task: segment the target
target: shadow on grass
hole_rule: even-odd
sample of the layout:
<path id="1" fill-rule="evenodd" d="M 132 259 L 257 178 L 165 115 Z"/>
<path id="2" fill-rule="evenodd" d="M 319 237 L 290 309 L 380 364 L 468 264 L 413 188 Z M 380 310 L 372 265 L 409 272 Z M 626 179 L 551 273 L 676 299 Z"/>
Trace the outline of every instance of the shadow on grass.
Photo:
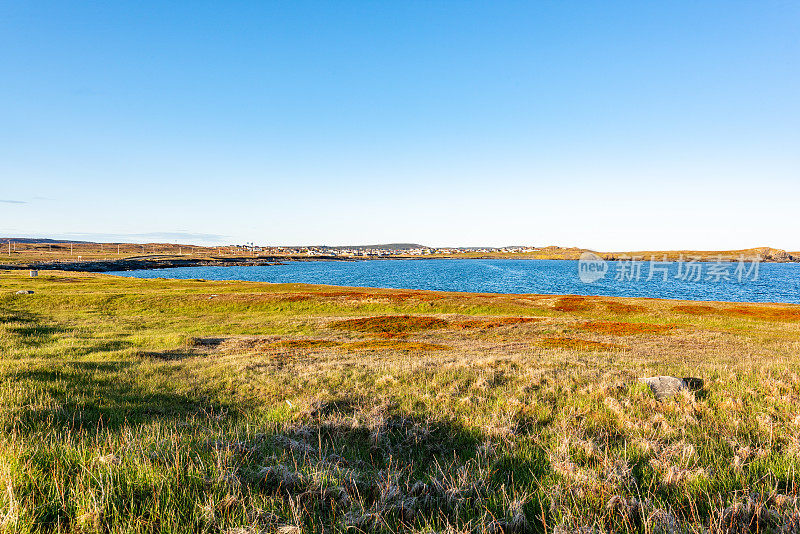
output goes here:
<path id="1" fill-rule="evenodd" d="M 54 341 L 57 334 L 63 333 L 70 330 L 62 326 L 37 324 L 29 326 L 14 327 L 7 329 L 13 334 L 19 336 L 21 342 L 26 345 L 34 347 L 43 345 Z"/>
<path id="2" fill-rule="evenodd" d="M 192 346 L 198 347 L 215 348 L 224 342 L 226 338 L 222 337 L 193 337 L 188 340 L 188 344 Z"/>
<path id="3" fill-rule="evenodd" d="M 6 328 L 8 332 L 18 337 L 23 344 L 30 346 L 39 346 L 52 341 L 57 334 L 69 331 L 65 326 L 42 324 L 44 322 L 41 317 L 31 312 L 16 310 L 0 310 L 0 325 L 8 325 Z"/>
<path id="4" fill-rule="evenodd" d="M 500 478 L 492 464 L 492 456 L 481 451 L 483 435 L 447 418 L 412 416 L 397 406 L 373 405 L 369 399 L 343 399 L 318 405 L 284 428 L 268 425 L 263 433 L 249 421 L 247 431 L 234 428 L 181 441 L 164 439 L 116 453 L 127 469 L 142 462 L 156 467 L 159 477 L 143 477 L 132 484 L 122 475 L 112 496 L 117 530 L 122 531 L 128 517 L 171 509 L 177 504 L 169 498 L 176 493 L 182 496 L 182 522 L 197 522 L 193 531 L 207 531 L 200 515 L 204 510 L 195 504 L 234 494 L 239 498 L 226 502 L 226 512 L 250 511 L 270 502 L 269 514 L 249 516 L 248 522 L 264 520 L 257 531 L 273 532 L 291 505 L 302 511 L 296 520 L 305 532 L 402 532 L 410 530 L 429 531 L 430 523 L 473 525 L 475 532 L 523 532 L 508 528 L 509 518 L 517 512 L 498 496 L 508 488 L 518 487 L 524 475 L 539 476 L 544 472 L 538 458 L 518 463 L 514 459 L 502 464 L 503 469 L 514 470 L 517 474 Z M 61 487 L 74 485 L 84 467 L 45 450 L 26 449 L 25 461 L 37 466 L 37 472 L 50 472 L 56 464 L 62 478 L 55 483 L 48 479 L 31 487 L 31 508 L 37 528 L 58 526 L 66 531 L 76 531 L 76 511 L 52 497 Z M 170 405 L 177 397 L 142 396 L 109 380 L 96 384 L 102 394 L 120 396 L 120 401 L 136 404 L 142 419 L 153 416 L 146 411 L 154 403 Z M 205 479 L 178 466 L 191 451 L 191 457 L 207 459 L 210 466 L 225 457 L 224 471 L 213 472 Z M 41 384 L 75 385 L 74 368 L 57 373 L 37 371 L 19 375 Z M 544 505 L 534 498 L 523 507 L 528 524 L 524 532 L 539 532 Z M 212 532 L 236 532 L 241 521 L 234 513 L 214 524 Z M 198 408 L 190 404 L 174 408 L 178 415 Z M 107 362 L 111 369 L 127 362 Z M 162 491 L 166 481 L 175 491 Z M 103 464 L 102 470 L 120 468 Z"/>
<path id="5" fill-rule="evenodd" d="M 189 350 L 177 349 L 170 349 L 172 350 L 152 351 L 138 351 L 137 355 L 142 358 L 160 361 L 177 361 L 196 356 L 196 354 Z"/>
<path id="6" fill-rule="evenodd" d="M 15 311 L 0 311 L 0 324 L 18 323 L 27 324 L 36 322 L 36 316 L 29 312 Z"/>
<path id="7" fill-rule="evenodd" d="M 33 432 L 46 428 L 61 427 L 92 432 L 104 429 L 114 430 L 128 424 L 142 424 L 156 419 L 164 422 L 181 421 L 194 414 L 223 411 L 227 409 L 225 405 L 203 394 L 193 395 L 161 390 L 156 386 L 149 388 L 145 385 L 135 383 L 121 373 L 130 372 L 135 363 L 127 361 L 108 361 L 104 362 L 72 362 L 64 364 L 58 369 L 41 369 L 27 370 L 15 373 L 10 378 L 28 392 L 48 399 L 43 408 L 34 403 L 26 403 L 18 412 L 17 420 L 21 430 Z"/>
<path id="8" fill-rule="evenodd" d="M 124 349 L 133 346 L 132 342 L 121 340 L 103 340 L 87 346 L 73 347 L 69 347 L 69 355 L 78 357 L 83 356 L 88 356 L 93 354 L 110 352 Z"/>
<path id="9" fill-rule="evenodd" d="M 542 532 L 542 511 L 550 505 L 537 496 L 524 504 L 525 521 L 511 519 L 519 512 L 498 496 L 508 488 L 527 489 L 550 472 L 549 461 L 541 451 L 530 457 L 507 457 L 486 444 L 483 433 L 449 418 L 410 414 L 396 405 L 373 405 L 369 399 L 343 398 L 315 405 L 293 424 L 280 431 L 238 441 L 215 441 L 211 447 L 226 449 L 240 456 L 240 478 L 254 494 L 287 499 L 298 503 L 312 518 L 332 527 L 345 515 L 350 528 L 357 532 L 384 532 L 405 531 L 414 526 L 421 528 L 431 518 L 451 524 L 472 524 L 477 532 Z M 322 486 L 313 481 L 321 477 L 328 482 Z"/>

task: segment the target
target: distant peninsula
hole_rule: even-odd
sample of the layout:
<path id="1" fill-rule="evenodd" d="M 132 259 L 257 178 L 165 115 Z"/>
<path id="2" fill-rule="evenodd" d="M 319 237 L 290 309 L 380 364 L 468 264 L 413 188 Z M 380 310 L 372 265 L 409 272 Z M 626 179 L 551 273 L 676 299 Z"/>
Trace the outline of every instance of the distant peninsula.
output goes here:
<path id="1" fill-rule="evenodd" d="M 433 247 L 412 243 L 340 246 L 317 245 L 313 246 L 265 246 L 253 245 L 202 246 L 183 244 L 159 243 L 134 244 L 130 243 L 103 243 L 27 238 L 0 238 L 0 269 L 52 269 L 74 271 L 96 272 L 198 266 L 235 266 L 268 265 L 291 261 L 325 260 L 336 261 L 354 261 L 370 259 L 420 259 L 427 258 L 458 259 L 526 259 L 577 260 L 588 251 L 608 261 L 636 259 L 644 261 L 655 260 L 737 261 L 742 258 L 764 262 L 800 262 L 800 253 L 769 247 L 758 247 L 734 250 L 703 250 L 594 251 L 586 248 L 553 246 L 461 247 Z"/>

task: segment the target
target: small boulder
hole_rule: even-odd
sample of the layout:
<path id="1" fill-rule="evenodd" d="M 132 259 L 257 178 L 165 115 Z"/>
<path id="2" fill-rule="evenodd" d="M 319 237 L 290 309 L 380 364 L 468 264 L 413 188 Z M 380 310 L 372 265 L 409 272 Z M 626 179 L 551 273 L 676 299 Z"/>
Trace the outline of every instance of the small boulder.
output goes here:
<path id="1" fill-rule="evenodd" d="M 34 294 L 34 291 L 32 290 L 20 290 L 15 293 L 21 295 L 25 294 L 29 295 L 30 294 Z"/>
<path id="2" fill-rule="evenodd" d="M 640 378 L 641 381 L 648 385 L 658 400 L 664 400 L 673 396 L 681 390 L 697 391 L 703 388 L 703 379 L 688 377 L 680 378 L 668 376 L 656 376 L 654 377 Z"/>

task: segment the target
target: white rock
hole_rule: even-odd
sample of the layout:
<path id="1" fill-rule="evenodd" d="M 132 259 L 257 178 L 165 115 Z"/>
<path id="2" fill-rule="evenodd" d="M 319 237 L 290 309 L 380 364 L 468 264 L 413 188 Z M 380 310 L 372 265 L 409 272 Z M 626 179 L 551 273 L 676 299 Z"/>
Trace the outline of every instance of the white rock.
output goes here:
<path id="1" fill-rule="evenodd" d="M 672 397 L 681 390 L 685 389 L 694 391 L 701 389 L 703 385 L 703 380 L 696 378 L 680 378 L 668 376 L 656 376 L 654 377 L 640 378 L 641 381 L 648 385 L 653 392 L 657 399 L 661 400 Z"/>

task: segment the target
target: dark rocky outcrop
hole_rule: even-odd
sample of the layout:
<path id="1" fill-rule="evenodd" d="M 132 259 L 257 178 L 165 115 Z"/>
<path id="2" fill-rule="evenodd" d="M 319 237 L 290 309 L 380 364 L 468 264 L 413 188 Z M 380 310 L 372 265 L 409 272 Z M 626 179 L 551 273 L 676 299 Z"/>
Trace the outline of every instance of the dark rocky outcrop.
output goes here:
<path id="1" fill-rule="evenodd" d="M 345 261 L 352 261 L 347 259 L 333 256 L 316 256 L 312 258 L 275 256 L 276 257 L 243 258 L 130 258 L 115 260 L 99 260 L 71 262 L 43 262 L 0 265 L 0 269 L 15 270 L 24 270 L 28 269 L 41 270 L 56 270 L 80 272 L 101 272 L 143 270 L 182 267 L 211 266 L 260 266 L 279 265 L 286 261 L 332 260 Z"/>

